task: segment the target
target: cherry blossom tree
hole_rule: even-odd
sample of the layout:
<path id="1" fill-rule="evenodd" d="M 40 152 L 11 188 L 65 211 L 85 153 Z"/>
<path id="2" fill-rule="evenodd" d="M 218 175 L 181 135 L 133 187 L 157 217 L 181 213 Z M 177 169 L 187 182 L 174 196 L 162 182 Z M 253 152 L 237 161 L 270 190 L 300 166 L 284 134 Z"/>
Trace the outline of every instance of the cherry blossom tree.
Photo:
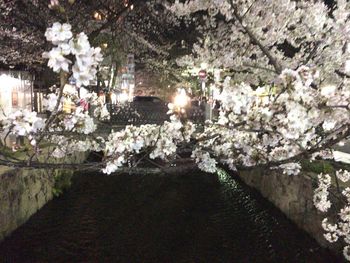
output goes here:
<path id="1" fill-rule="evenodd" d="M 199 29 L 203 32 L 203 37 L 193 47 L 193 54 L 178 60 L 181 65 L 191 65 L 205 62 L 217 68 L 233 69 L 235 81 L 243 81 L 256 84 L 260 81 L 271 82 L 285 68 L 296 69 L 302 65 L 311 66 L 317 66 L 322 76 L 321 81 L 325 83 L 339 81 L 349 72 L 349 50 L 348 46 L 349 40 L 349 3 L 344 0 L 335 1 L 333 6 L 322 1 L 266 1 L 248 0 L 216 1 L 194 0 L 181 2 L 176 0 L 174 5 L 167 5 L 168 9 L 177 15 L 190 17 L 198 14 L 204 20 Z"/>
<path id="2" fill-rule="evenodd" d="M 96 136 L 97 120 L 109 118 L 108 111 L 93 92 L 82 98 L 74 91 L 67 94 L 63 89 L 70 74 L 77 80 L 77 86 L 87 86 L 97 73 L 98 64 L 102 62 L 101 48 L 90 45 L 89 37 L 94 38 L 95 30 L 88 34 L 78 31 L 73 33 L 71 24 L 55 22 L 45 31 L 45 37 L 53 48 L 43 56 L 48 60 L 48 66 L 60 75 L 61 83 L 60 87 L 47 96 L 46 106 L 51 115 L 45 119 L 33 112 L 18 111 L 1 120 L 1 128 L 4 133 L 28 137 L 27 159 L 18 159 L 8 154 L 0 155 L 0 164 L 22 167 L 67 167 L 78 168 L 75 164 L 68 165 L 63 162 L 48 163 L 41 157 L 45 152 L 44 143 L 49 143 L 49 155 L 61 160 L 68 154 L 79 151 L 102 151 L 105 155 L 99 164 L 82 164 L 79 168 L 95 168 L 109 174 L 139 165 L 142 159 L 171 161 L 176 158 L 179 147 L 191 148 L 191 157 L 201 170 L 212 173 L 217 171 L 219 165 L 226 165 L 233 170 L 259 168 L 268 169 L 278 169 L 289 176 L 297 176 L 301 170 L 300 161 L 304 159 L 332 158 L 332 146 L 350 138 L 350 100 L 348 43 L 349 17 L 349 4 L 343 0 L 337 1 L 333 9 L 329 9 L 322 1 L 193 0 L 166 4 L 167 10 L 179 15 L 188 17 L 186 21 L 195 20 L 200 22 L 197 29 L 203 38 L 193 46 L 193 54 L 177 61 L 182 65 L 192 65 L 203 61 L 214 67 L 235 72 L 232 76 L 225 79 L 220 97 L 222 104 L 218 121 L 205 123 L 204 131 L 199 131 L 196 126 L 185 118 L 184 109 L 169 104 L 170 120 L 161 125 L 128 126 L 120 131 L 113 131 L 105 138 Z M 337 222 L 329 223 L 326 218 L 322 223 L 327 240 L 334 242 L 342 237 L 346 244 L 343 251 L 346 258 L 350 260 L 350 210 L 349 187 L 342 192 L 346 200 Z M 316 207 L 323 212 L 327 211 L 331 204 L 328 198 L 330 175 L 319 175 L 319 187 L 315 190 L 314 202 Z M 160 55 L 161 61 L 168 52 L 152 44 L 147 38 L 128 32 L 137 41 Z M 71 113 L 62 111 L 62 102 L 63 97 L 70 97 L 77 105 Z M 115 21 L 116 11 L 111 11 L 107 23 L 97 28 L 100 32 L 108 28 L 109 21 Z M 349 171 L 337 171 L 336 177 L 344 181 L 349 181 Z M 85 107 L 86 102 L 96 106 L 90 113 Z M 169 16 L 171 23 L 176 24 L 179 20 Z M 57 5 L 58 1 L 51 1 L 51 8 Z"/>
<path id="3" fill-rule="evenodd" d="M 69 21 L 76 32 L 84 31 L 91 43 L 104 49 L 105 57 L 109 58 L 109 63 L 117 65 L 121 63 L 120 57 L 132 52 L 138 62 L 142 59 L 143 64 L 153 71 L 165 73 L 163 61 L 167 62 L 168 75 L 176 79 L 181 74 L 176 74 L 179 70 L 170 70 L 171 65 L 174 69 L 179 68 L 172 58 L 177 51 L 175 47 L 178 36 L 185 29 L 181 24 L 169 18 L 169 12 L 165 12 L 164 7 L 155 1 L 131 0 L 94 0 L 80 1 L 76 0 L 44 1 L 35 1 L 13 0 L 13 1 L 0 1 L 0 66 L 19 66 L 23 68 L 40 68 L 45 62 L 41 55 L 48 47 L 44 37 L 45 29 L 57 21 L 63 23 Z M 117 52 L 122 54 L 116 57 Z"/>
<path id="4" fill-rule="evenodd" d="M 215 171 L 217 162 L 225 163 L 232 169 L 243 169 L 247 167 L 266 166 L 272 169 L 281 168 L 285 174 L 296 175 L 302 170 L 299 161 L 304 158 L 332 158 L 332 146 L 349 138 L 350 133 L 349 96 L 350 92 L 349 81 L 349 21 L 350 7 L 348 2 L 343 0 L 335 1 L 327 6 L 324 1 L 295 1 L 215 0 L 211 1 L 197 0 L 180 2 L 176 0 L 174 4 L 169 4 L 166 8 L 180 16 L 192 17 L 198 13 L 205 22 L 201 28 L 204 36 L 193 47 L 193 54 L 179 59 L 179 64 L 190 67 L 205 62 L 212 66 L 233 72 L 233 78 L 225 80 L 222 96 L 222 109 L 218 122 L 209 126 L 200 137 L 209 139 L 200 140 L 193 154 L 201 169 L 211 172 Z M 329 242 L 335 242 L 342 237 L 346 244 L 343 251 L 345 258 L 350 261 L 349 210 L 349 187 L 342 192 L 345 199 L 344 206 L 339 213 L 339 220 L 332 225 L 327 218 L 321 224 L 326 232 L 325 237 Z M 331 205 L 328 197 L 331 181 L 329 175 L 319 174 L 319 186 L 315 192 L 314 201 L 316 208 L 323 212 L 327 211 Z M 345 182 L 349 180 L 349 171 L 336 171 L 336 178 Z M 238 84 L 242 81 L 247 84 Z"/>

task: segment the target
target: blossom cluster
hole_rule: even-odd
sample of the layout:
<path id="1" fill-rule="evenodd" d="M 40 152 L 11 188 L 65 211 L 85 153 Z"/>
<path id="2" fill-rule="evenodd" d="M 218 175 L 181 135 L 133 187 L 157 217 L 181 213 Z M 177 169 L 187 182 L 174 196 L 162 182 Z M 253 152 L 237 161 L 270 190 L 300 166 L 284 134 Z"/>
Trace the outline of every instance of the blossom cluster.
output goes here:
<path id="1" fill-rule="evenodd" d="M 292 175 L 298 175 L 300 173 L 301 169 L 301 165 L 298 163 L 286 163 L 282 164 L 275 168 L 280 169 L 284 170 L 283 171 L 283 174 Z M 273 166 L 272 169 L 274 168 Z"/>
<path id="2" fill-rule="evenodd" d="M 103 150 L 104 146 L 104 141 L 105 141 L 102 137 L 98 136 L 97 138 L 92 138 L 86 137 L 81 140 L 74 138 L 69 138 L 66 136 L 58 135 L 54 135 L 50 138 L 52 142 L 60 142 L 56 145 L 55 145 L 54 149 L 51 154 L 52 157 L 57 158 L 63 158 L 75 152 L 83 152 L 92 151 L 99 152 Z"/>
<path id="3" fill-rule="evenodd" d="M 92 92 L 86 93 L 83 97 L 79 97 L 76 93 L 64 92 L 64 94 L 58 109 L 56 121 L 49 126 L 49 134 L 53 134 L 66 133 L 67 135 L 72 134 L 80 134 L 89 135 L 96 131 L 97 125 L 95 118 L 102 120 L 106 120 L 110 117 L 109 112 L 96 95 L 96 93 Z M 79 140 L 70 138 L 68 137 L 60 136 L 58 141 L 55 136 L 50 135 L 45 137 L 48 141 L 55 142 L 60 142 L 55 149 L 53 156 L 59 158 L 63 158 L 66 154 L 70 154 L 75 151 L 87 151 L 96 149 L 98 144 L 102 143 L 100 147 L 104 146 L 104 140 L 99 140 L 86 139 Z M 52 111 L 57 102 L 58 97 L 56 93 L 50 93 L 44 101 L 45 110 Z M 71 107 L 75 107 L 69 112 L 64 112 L 62 105 L 64 99 L 68 99 L 71 103 Z M 88 105 L 92 105 L 94 107 L 93 116 L 90 115 Z"/>
<path id="4" fill-rule="evenodd" d="M 43 100 L 43 108 L 48 111 L 53 112 L 56 106 L 58 99 L 58 95 L 55 93 L 49 93 L 51 94 L 47 94 Z M 63 98 L 62 98 L 60 102 L 57 110 L 59 111 L 62 110 Z"/>
<path id="5" fill-rule="evenodd" d="M 284 70 L 272 86 L 263 86 L 255 88 L 243 83 L 238 85 L 233 84 L 229 78 L 224 81 L 224 88 L 221 94 L 221 111 L 217 122 L 205 127 L 204 132 L 199 135 L 198 149 L 210 149 L 215 157 L 223 163 L 229 165 L 234 169 L 238 166 L 251 167 L 260 164 L 270 164 L 274 167 L 278 166 L 287 174 L 297 174 L 300 170 L 300 164 L 288 161 L 307 151 L 319 156 L 325 156 L 324 152 L 328 149 L 327 144 L 342 133 L 350 123 L 349 112 L 350 90 L 348 85 L 338 86 L 332 86 L 328 85 L 320 86 L 316 84 L 319 77 L 318 71 L 303 66 L 296 70 Z"/>
<path id="6" fill-rule="evenodd" d="M 79 134 L 89 135 L 95 131 L 97 126 L 93 117 L 105 120 L 109 119 L 109 112 L 106 107 L 98 97 L 96 93 L 86 91 L 80 93 L 77 87 L 83 85 L 87 85 L 95 76 L 98 63 L 102 61 L 102 56 L 99 48 L 95 48 L 91 47 L 85 34 L 81 33 L 76 37 L 74 37 L 69 24 L 54 23 L 52 27 L 48 28 L 45 34 L 46 38 L 55 46 L 51 51 L 44 54 L 49 60 L 48 65 L 56 72 L 73 70 L 73 75 L 76 80 L 76 85 L 64 85 L 63 90 L 55 89 L 43 99 L 43 106 L 45 110 L 50 112 L 51 116 L 47 119 L 39 117 L 36 112 L 32 112 L 27 110 L 19 110 L 10 114 L 0 120 L 1 131 L 10 134 L 27 137 L 34 148 L 36 154 L 40 153 L 38 142 L 42 140 L 49 141 L 54 148 L 52 156 L 60 158 L 74 151 L 89 150 L 98 148 L 97 145 L 102 144 L 98 147 L 103 147 L 105 143 L 101 140 L 92 140 L 88 138 L 76 139 L 71 138 L 72 134 L 80 136 Z M 94 107 L 94 117 L 90 116 L 89 110 L 90 106 Z M 75 58 L 75 63 L 72 68 L 69 66 L 72 58 Z M 63 108 L 64 103 L 69 103 L 69 109 L 68 111 Z M 66 134 L 66 137 L 62 136 L 56 134 Z"/>
<path id="7" fill-rule="evenodd" d="M 39 132 L 44 128 L 45 124 L 45 120 L 42 118 L 37 116 L 37 112 L 32 112 L 28 110 L 19 110 L 12 113 L 8 116 L 1 119 L 0 124 L 1 130 L 6 133 L 12 134 L 16 136 L 23 136 L 28 137 L 32 145 L 36 145 L 36 141 L 34 137 Z"/>
<path id="8" fill-rule="evenodd" d="M 166 121 L 163 125 L 142 125 L 138 127 L 134 126 L 126 126 L 126 128 L 120 131 L 112 132 L 107 140 L 104 152 L 108 159 L 106 167 L 102 172 L 109 174 L 116 171 L 134 156 L 142 152 L 152 159 L 158 158 L 164 160 L 166 160 L 175 154 L 177 150 L 177 146 L 182 143 L 187 142 L 191 139 L 191 136 L 195 130 L 195 126 L 190 122 L 183 123 L 176 117 L 172 115 L 170 123 Z"/>
<path id="9" fill-rule="evenodd" d="M 346 244 L 343 249 L 343 254 L 346 259 L 350 261 L 350 187 L 346 187 L 342 192 L 342 194 L 346 201 L 346 205 L 342 208 L 340 210 L 338 214 L 338 220 L 333 224 L 329 223 L 329 219 L 325 218 L 322 222 L 322 227 L 325 232 L 324 236 L 326 240 L 332 243 L 337 242 L 341 236 Z M 318 177 L 319 181 L 319 187 L 315 190 L 314 201 L 315 205 L 317 209 L 323 212 L 327 211 L 330 206 L 330 201 L 328 201 L 329 189 L 331 182 L 329 175 L 324 175 L 320 174 Z M 344 182 L 348 182 L 350 178 L 350 172 L 346 170 L 340 170 L 336 172 L 337 178 Z"/>
<path id="10" fill-rule="evenodd" d="M 210 157 L 210 154 L 207 152 L 203 152 L 198 149 L 197 149 L 192 152 L 192 156 L 190 156 L 196 160 L 194 161 L 198 164 L 198 168 L 206 172 L 211 173 L 215 173 L 217 170 L 217 166 L 216 168 L 217 162 L 214 158 Z"/>
<path id="11" fill-rule="evenodd" d="M 331 203 L 328 198 L 329 193 L 328 190 L 331 185 L 331 179 L 329 175 L 327 174 L 322 174 L 322 173 L 318 175 L 319 186 L 315 190 L 313 200 L 315 207 L 319 210 L 326 213 L 331 206 Z"/>
<path id="12" fill-rule="evenodd" d="M 89 116 L 88 112 L 84 112 L 84 109 L 81 107 L 77 107 L 75 111 L 74 111 L 70 114 L 66 114 L 62 122 L 64 129 L 68 131 L 81 133 L 85 134 L 89 134 L 95 131 L 96 129 L 96 125 L 94 122 L 93 118 Z"/>
<path id="13" fill-rule="evenodd" d="M 49 59 L 48 66 L 53 69 L 54 72 L 59 72 L 62 70 L 68 73 L 70 65 L 73 62 L 67 57 L 70 55 L 74 56 L 75 62 L 72 67 L 73 75 L 76 81 L 77 87 L 89 85 L 90 81 L 93 80 L 96 74 L 98 65 L 103 59 L 101 52 L 101 48 L 97 47 L 98 48 L 91 47 L 87 36 L 83 31 L 74 37 L 71 28 L 71 24 L 62 24 L 56 21 L 52 27 L 47 29 L 45 33 L 46 39 L 55 45 L 52 50 L 43 54 L 44 57 Z"/>
<path id="14" fill-rule="evenodd" d="M 346 170 L 341 169 L 336 171 L 336 175 L 338 179 L 345 183 L 345 182 L 349 181 L 350 177 L 350 172 Z"/>
<path id="15" fill-rule="evenodd" d="M 350 11 L 350 4 L 345 0 L 340 0 L 333 6 L 331 11 L 324 1 L 310 1 L 304 0 L 298 1 L 286 0 L 262 1 L 240 0 L 229 1 L 215 0 L 194 0 L 190 1 L 175 1 L 168 9 L 179 17 L 195 17 L 202 16 L 204 22 L 196 28 L 204 35 L 200 40 L 193 44 L 192 54 L 178 60 L 181 66 L 197 66 L 205 62 L 216 68 L 234 69 L 234 76 L 236 81 L 257 84 L 262 81 L 266 83 L 273 81 L 276 75 L 283 68 L 296 68 L 302 64 L 317 65 L 326 82 L 339 83 L 343 82 L 342 77 L 333 72 L 349 72 L 350 68 L 349 32 L 350 22 L 347 18 Z M 277 63 L 274 67 L 272 60 Z"/>

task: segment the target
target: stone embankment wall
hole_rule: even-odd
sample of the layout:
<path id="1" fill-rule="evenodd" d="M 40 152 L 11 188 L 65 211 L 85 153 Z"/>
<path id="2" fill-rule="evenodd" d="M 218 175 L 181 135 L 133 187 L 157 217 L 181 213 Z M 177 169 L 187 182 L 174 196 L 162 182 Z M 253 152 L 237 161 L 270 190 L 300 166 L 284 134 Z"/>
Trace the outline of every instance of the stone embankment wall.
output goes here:
<path id="1" fill-rule="evenodd" d="M 340 244 L 332 244 L 325 240 L 324 235 L 323 237 L 324 231 L 321 225 L 322 220 L 328 215 L 336 215 L 338 208 L 343 206 L 340 201 L 332 196 L 329 197 L 333 203 L 329 213 L 325 214 L 318 211 L 313 204 L 313 194 L 317 184 L 313 178 L 316 178 L 316 175 L 311 173 L 302 173 L 297 176 L 292 176 L 284 174 L 281 172 L 268 170 L 266 171 L 256 169 L 251 171 L 240 171 L 239 176 L 246 184 L 254 188 L 260 192 L 262 196 L 266 198 L 278 208 L 291 220 L 317 240 L 319 244 L 330 249 L 337 254 L 343 253 Z"/>
<path id="2" fill-rule="evenodd" d="M 0 167 L 0 241 L 2 240 L 13 231 L 24 223 L 35 213 L 49 201 L 54 197 L 55 191 L 61 191 L 56 187 L 63 188 L 62 181 L 69 182 L 67 179 L 73 175 L 73 171 L 61 170 L 27 169 L 9 169 L 6 167 Z M 72 157 L 70 161 L 77 163 L 82 163 L 86 157 L 86 153 L 79 153 Z"/>

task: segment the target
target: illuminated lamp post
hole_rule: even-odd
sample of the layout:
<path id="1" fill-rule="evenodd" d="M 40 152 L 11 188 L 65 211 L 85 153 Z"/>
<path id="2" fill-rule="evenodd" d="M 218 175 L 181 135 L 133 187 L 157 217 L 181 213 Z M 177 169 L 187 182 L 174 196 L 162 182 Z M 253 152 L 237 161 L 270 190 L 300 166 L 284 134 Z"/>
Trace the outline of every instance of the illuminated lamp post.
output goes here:
<path id="1" fill-rule="evenodd" d="M 187 117 L 185 109 L 188 104 L 190 100 L 190 99 L 187 95 L 185 89 L 180 89 L 173 99 L 173 103 L 171 104 L 169 104 L 169 108 L 175 113 L 179 115 L 180 119 L 184 119 Z"/>
<path id="2" fill-rule="evenodd" d="M 212 120 L 212 106 L 213 102 L 212 95 L 210 89 L 207 93 L 206 88 L 207 70 L 206 72 L 207 65 L 206 63 L 202 63 L 201 66 L 202 69 L 200 70 L 198 74 L 201 84 L 203 96 L 204 96 L 208 95 L 208 99 L 207 97 L 208 102 L 206 102 L 205 107 L 205 111 L 206 119 Z"/>
<path id="3" fill-rule="evenodd" d="M 129 98 L 128 93 L 124 92 L 120 93 L 119 93 L 117 98 L 118 102 L 119 103 L 121 103 L 122 104 L 127 102 Z"/>
<path id="4" fill-rule="evenodd" d="M 206 96 L 206 79 L 207 73 L 205 69 L 201 69 L 198 74 L 199 78 L 199 79 L 201 83 L 202 92 L 203 96 Z"/>
<path id="5" fill-rule="evenodd" d="M 116 96 L 115 92 L 112 91 L 110 94 L 111 104 L 115 105 L 116 103 L 117 105 L 117 94 Z"/>

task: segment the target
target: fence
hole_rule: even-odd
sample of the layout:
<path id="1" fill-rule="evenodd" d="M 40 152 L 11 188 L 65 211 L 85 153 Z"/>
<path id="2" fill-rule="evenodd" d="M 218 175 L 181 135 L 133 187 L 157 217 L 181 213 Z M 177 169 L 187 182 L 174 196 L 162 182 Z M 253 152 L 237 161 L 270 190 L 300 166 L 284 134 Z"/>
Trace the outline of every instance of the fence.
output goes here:
<path id="1" fill-rule="evenodd" d="M 110 123 L 113 125 L 128 125 L 157 124 L 161 124 L 165 121 L 169 121 L 168 106 L 162 103 L 149 103 L 145 102 L 141 103 L 135 103 L 133 102 L 122 105 L 116 105 L 108 104 L 107 106 L 109 111 L 111 115 Z M 201 108 L 197 107 L 192 107 L 187 110 L 187 118 L 195 123 L 203 123 L 205 119 L 204 112 Z"/>

